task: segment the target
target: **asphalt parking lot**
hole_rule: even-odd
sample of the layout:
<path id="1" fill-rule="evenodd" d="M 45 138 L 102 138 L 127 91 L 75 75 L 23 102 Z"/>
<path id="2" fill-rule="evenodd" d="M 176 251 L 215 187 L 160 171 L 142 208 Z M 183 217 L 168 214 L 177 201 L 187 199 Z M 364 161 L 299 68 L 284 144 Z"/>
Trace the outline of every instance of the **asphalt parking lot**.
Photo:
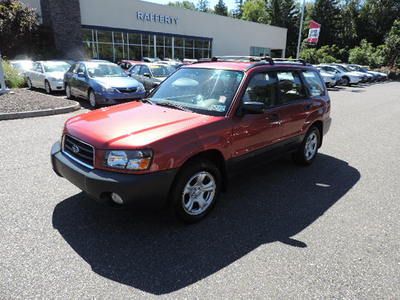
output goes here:
<path id="1" fill-rule="evenodd" d="M 169 214 L 114 210 L 94 203 L 68 182 L 58 177 L 52 172 L 49 159 L 50 146 L 60 137 L 63 122 L 73 114 L 0 122 L 0 229 L 0 298 L 135 298 L 162 295 L 172 298 L 262 298 L 297 299 L 302 298 L 391 299 L 400 298 L 400 82 L 390 82 L 366 86 L 331 90 L 333 124 L 318 158 L 310 168 L 294 166 L 288 158 L 260 165 L 235 178 L 211 215 L 201 223 L 190 226 L 179 225 Z"/>

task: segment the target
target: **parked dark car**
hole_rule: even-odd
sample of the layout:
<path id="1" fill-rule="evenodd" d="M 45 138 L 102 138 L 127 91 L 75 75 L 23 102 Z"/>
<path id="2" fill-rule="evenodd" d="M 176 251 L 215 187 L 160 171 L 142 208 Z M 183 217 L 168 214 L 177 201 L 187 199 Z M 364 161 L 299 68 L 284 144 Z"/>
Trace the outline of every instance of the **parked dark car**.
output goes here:
<path id="1" fill-rule="evenodd" d="M 100 105 L 110 105 L 133 100 L 142 99 L 146 94 L 143 84 L 128 76 L 118 65 L 105 61 L 81 61 L 73 64 L 64 77 L 64 82 L 66 93 L 68 98 L 78 97 L 88 100 L 91 106 L 94 108 Z"/>
<path id="2" fill-rule="evenodd" d="M 129 205 L 172 206 L 178 217 L 187 222 L 196 222 L 205 217 L 216 204 L 219 195 L 228 185 L 228 177 L 243 166 L 248 166 L 257 158 L 261 161 L 291 152 L 295 161 L 303 165 L 310 165 L 316 158 L 323 141 L 323 136 L 330 128 L 331 102 L 324 83 L 317 69 L 303 62 L 295 63 L 265 59 L 257 62 L 251 61 L 244 62 L 222 61 L 205 62 L 183 67 L 167 78 L 147 99 L 92 112 L 71 118 L 66 122 L 61 141 L 54 144 L 51 154 L 54 171 L 99 201 L 122 206 Z"/>
<path id="3" fill-rule="evenodd" d="M 159 85 L 163 81 L 172 73 L 177 69 L 165 64 L 139 63 L 131 67 L 132 68 L 128 70 L 128 74 L 143 84 L 146 90 L 149 91 Z"/>

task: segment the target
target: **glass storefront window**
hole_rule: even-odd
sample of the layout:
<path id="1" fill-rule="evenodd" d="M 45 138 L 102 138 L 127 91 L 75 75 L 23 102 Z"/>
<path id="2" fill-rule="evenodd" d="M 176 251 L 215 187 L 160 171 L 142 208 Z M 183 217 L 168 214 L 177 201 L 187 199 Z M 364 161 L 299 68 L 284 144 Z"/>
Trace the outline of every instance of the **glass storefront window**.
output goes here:
<path id="1" fill-rule="evenodd" d="M 128 59 L 135 60 L 140 60 L 142 56 L 141 46 L 135 46 L 129 45 L 129 54 Z"/>
<path id="2" fill-rule="evenodd" d="M 82 31 L 82 38 L 84 49 L 88 58 L 96 58 L 105 59 L 113 61 L 118 61 L 124 59 L 130 59 L 139 60 L 145 57 L 151 57 L 183 59 L 187 58 L 191 59 L 196 58 L 206 58 L 211 56 L 211 50 L 212 44 L 210 40 L 197 38 L 186 38 L 179 36 L 174 37 L 169 35 L 146 33 L 130 33 L 115 31 L 88 29 L 84 28 Z"/>
<path id="3" fill-rule="evenodd" d="M 141 43 L 141 34 L 135 33 L 131 33 L 127 34 L 129 35 L 129 44 L 141 45 L 142 41 Z"/>
<path id="4" fill-rule="evenodd" d="M 102 43 L 112 43 L 112 32 L 110 31 L 103 31 L 97 30 L 97 42 Z"/>
<path id="5" fill-rule="evenodd" d="M 115 32 L 113 33 L 114 35 L 114 43 L 125 43 L 126 38 L 124 33 L 119 32 Z"/>
<path id="6" fill-rule="evenodd" d="M 83 29 L 82 32 L 82 38 L 84 42 L 89 41 L 87 42 L 92 42 L 93 38 L 92 34 L 92 30 L 90 29 Z"/>

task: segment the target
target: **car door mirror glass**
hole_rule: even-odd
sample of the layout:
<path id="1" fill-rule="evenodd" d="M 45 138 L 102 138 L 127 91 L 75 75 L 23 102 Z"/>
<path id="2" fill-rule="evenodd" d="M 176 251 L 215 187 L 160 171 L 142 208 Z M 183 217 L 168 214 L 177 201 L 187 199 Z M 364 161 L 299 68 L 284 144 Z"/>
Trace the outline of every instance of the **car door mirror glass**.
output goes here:
<path id="1" fill-rule="evenodd" d="M 150 78 L 151 76 L 151 74 L 146 72 L 147 73 L 143 73 L 143 76 Z"/>
<path id="2" fill-rule="evenodd" d="M 85 76 L 84 72 L 78 72 L 77 75 L 78 77 L 82 78 L 86 77 Z"/>

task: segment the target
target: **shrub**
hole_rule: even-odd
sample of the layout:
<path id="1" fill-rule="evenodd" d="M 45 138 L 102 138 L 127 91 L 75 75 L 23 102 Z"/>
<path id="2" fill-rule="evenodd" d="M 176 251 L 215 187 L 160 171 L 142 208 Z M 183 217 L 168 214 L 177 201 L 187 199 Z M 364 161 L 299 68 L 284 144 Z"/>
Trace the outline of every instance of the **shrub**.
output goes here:
<path id="1" fill-rule="evenodd" d="M 24 86 L 25 86 L 25 81 L 24 77 L 19 74 L 17 70 L 13 68 L 9 62 L 5 61 L 3 61 L 3 67 L 5 79 L 6 86 L 10 88 L 20 88 Z"/>
<path id="2" fill-rule="evenodd" d="M 354 48 L 350 50 L 349 57 L 349 62 L 352 63 L 362 65 L 367 65 L 373 68 L 382 66 L 385 62 L 385 55 L 386 49 L 385 45 L 381 45 L 377 47 L 373 47 L 372 43 L 368 43 L 366 40 L 362 40 L 359 46 Z"/>

